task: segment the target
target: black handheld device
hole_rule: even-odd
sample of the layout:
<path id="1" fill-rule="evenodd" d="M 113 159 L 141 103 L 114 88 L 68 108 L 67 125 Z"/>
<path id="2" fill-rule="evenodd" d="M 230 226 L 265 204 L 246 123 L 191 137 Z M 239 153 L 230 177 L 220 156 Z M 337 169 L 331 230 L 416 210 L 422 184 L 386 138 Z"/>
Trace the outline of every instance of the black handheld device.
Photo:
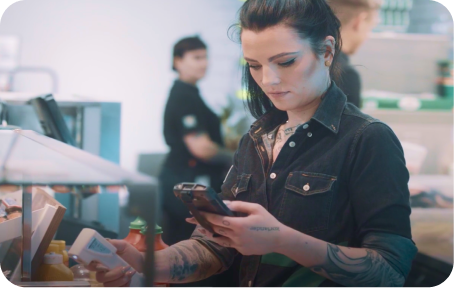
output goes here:
<path id="1" fill-rule="evenodd" d="M 218 195 L 212 188 L 196 183 L 181 183 L 174 186 L 174 193 L 188 208 L 194 217 L 200 224 L 204 228 L 213 234 L 214 237 L 219 237 L 220 235 L 213 231 L 212 224 L 205 219 L 200 213 L 200 211 L 226 216 L 235 217 L 235 213 L 228 208 Z"/>

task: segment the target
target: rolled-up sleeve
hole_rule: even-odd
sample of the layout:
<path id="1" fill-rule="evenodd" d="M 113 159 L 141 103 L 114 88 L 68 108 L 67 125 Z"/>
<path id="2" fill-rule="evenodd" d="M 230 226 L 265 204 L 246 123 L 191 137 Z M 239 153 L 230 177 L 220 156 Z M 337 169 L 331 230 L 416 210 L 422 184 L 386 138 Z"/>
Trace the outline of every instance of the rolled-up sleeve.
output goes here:
<path id="1" fill-rule="evenodd" d="M 410 206 L 408 185 L 409 175 L 405 162 L 402 146 L 393 131 L 385 124 L 381 122 L 375 122 L 366 126 L 357 139 L 356 145 L 352 149 L 352 165 L 349 184 L 349 193 L 357 229 L 355 237 L 359 244 L 369 232 L 388 233 L 398 235 L 411 239 L 410 216 L 411 210 Z"/>

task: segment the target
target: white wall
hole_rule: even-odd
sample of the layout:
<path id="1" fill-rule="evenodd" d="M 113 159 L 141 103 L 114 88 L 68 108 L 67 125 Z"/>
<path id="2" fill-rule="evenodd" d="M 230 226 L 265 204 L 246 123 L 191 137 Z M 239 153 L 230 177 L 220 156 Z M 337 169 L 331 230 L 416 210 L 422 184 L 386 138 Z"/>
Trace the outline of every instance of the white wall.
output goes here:
<path id="1" fill-rule="evenodd" d="M 179 38 L 197 33 L 206 41 L 209 47 L 211 66 L 207 77 L 200 85 L 203 96 L 217 112 L 226 101 L 224 97 L 233 90 L 240 52 L 240 46 L 227 38 L 227 28 L 236 21 L 236 13 L 243 2 L 235 0 L 61 0 L 24 0 L 9 7 L 3 15 L 0 25 L 0 35 L 19 35 L 21 43 L 20 65 L 49 67 L 57 72 L 59 79 L 59 94 L 77 94 L 104 101 L 122 101 L 121 166 L 134 171 L 136 167 L 137 155 L 142 152 L 161 152 L 168 151 L 162 135 L 162 120 L 164 107 L 168 92 L 176 75 L 171 70 L 171 54 L 173 45 Z M 41 75 L 24 75 L 18 78 L 15 87 L 20 92 L 48 92 L 50 85 L 49 79 Z"/>

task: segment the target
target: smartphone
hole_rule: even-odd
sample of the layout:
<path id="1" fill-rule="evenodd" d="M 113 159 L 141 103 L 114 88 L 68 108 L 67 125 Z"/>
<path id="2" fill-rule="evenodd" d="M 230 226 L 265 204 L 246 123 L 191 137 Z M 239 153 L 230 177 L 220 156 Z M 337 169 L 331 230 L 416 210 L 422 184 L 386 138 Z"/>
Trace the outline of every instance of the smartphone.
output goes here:
<path id="1" fill-rule="evenodd" d="M 228 208 L 214 190 L 210 187 L 195 183 L 181 183 L 174 186 L 174 193 L 186 206 L 201 226 L 213 234 L 213 237 L 219 237 L 220 235 L 214 232 L 212 224 L 205 219 L 199 212 L 201 211 L 225 216 L 236 217 L 235 213 Z"/>

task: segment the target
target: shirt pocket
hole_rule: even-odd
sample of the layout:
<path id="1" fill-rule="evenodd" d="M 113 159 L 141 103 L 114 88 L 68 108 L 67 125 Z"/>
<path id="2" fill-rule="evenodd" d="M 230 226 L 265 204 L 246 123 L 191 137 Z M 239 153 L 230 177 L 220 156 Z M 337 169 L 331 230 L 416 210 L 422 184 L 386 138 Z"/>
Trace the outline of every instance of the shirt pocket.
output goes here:
<path id="1" fill-rule="evenodd" d="M 251 179 L 252 174 L 243 174 L 245 173 L 242 174 L 237 176 L 237 182 L 231 189 L 231 191 L 234 197 L 237 198 L 238 198 L 239 194 L 243 193 L 247 191 L 248 191 L 249 187 L 250 177 Z"/>
<path id="2" fill-rule="evenodd" d="M 311 232 L 328 229 L 331 204 L 333 196 L 333 185 L 337 179 L 337 177 L 324 174 L 300 171 L 295 171 L 290 173 L 286 180 L 283 198 L 279 213 L 279 219 L 285 224 L 301 232 Z"/>

